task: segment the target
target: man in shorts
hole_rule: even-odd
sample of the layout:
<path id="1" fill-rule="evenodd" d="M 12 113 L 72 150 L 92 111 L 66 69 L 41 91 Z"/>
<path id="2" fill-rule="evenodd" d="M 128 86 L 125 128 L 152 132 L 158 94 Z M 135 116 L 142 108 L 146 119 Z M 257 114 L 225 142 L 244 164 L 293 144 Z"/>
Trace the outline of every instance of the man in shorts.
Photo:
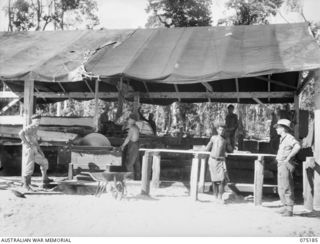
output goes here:
<path id="1" fill-rule="evenodd" d="M 28 126 L 20 131 L 19 136 L 22 141 L 22 145 L 26 147 L 26 148 L 22 163 L 22 171 L 23 187 L 28 191 L 32 190 L 31 185 L 31 178 L 34 171 L 34 163 L 39 163 L 42 176 L 42 187 L 46 187 L 51 180 L 52 180 L 48 178 L 47 174 L 48 166 L 48 161 L 45 156 L 39 145 L 37 136 L 37 132 L 39 128 L 41 117 L 41 115 L 36 114 L 32 116 L 32 123 Z"/>

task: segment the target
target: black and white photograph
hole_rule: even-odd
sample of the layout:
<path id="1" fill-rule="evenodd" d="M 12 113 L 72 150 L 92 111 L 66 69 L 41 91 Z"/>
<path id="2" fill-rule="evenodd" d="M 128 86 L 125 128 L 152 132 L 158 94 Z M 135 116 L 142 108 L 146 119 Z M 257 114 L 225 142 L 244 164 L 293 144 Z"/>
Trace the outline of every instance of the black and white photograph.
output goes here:
<path id="1" fill-rule="evenodd" d="M 68 243 L 107 242 L 109 237 L 210 237 L 210 243 L 231 239 L 234 243 L 249 237 L 256 242 L 272 236 L 269 242 L 284 240 L 294 243 L 320 243 L 320 0 L 0 0 L 0 243 Z"/>

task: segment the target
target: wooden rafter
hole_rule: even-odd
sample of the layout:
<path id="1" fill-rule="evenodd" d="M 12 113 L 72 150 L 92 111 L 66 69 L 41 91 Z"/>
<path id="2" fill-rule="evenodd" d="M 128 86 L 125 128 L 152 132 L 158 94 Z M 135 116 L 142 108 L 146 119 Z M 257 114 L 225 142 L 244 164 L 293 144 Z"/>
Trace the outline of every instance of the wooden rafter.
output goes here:
<path id="1" fill-rule="evenodd" d="M 88 88 L 90 92 L 94 95 L 94 91 L 93 90 L 87 81 L 88 80 L 84 80 L 86 85 L 87 85 Z"/>
<path id="2" fill-rule="evenodd" d="M 13 100 L 4 107 L 1 109 L 0 114 L 2 114 L 8 110 L 10 108 L 18 102 L 21 100 L 18 98 L 17 98 Z"/>
<path id="3" fill-rule="evenodd" d="M 201 82 L 201 83 L 206 89 L 208 93 L 212 93 L 213 92 L 213 88 L 211 86 L 208 82 Z M 209 102 L 211 103 L 211 98 L 209 98 L 208 101 Z"/>
<path id="4" fill-rule="evenodd" d="M 148 90 L 147 83 L 144 81 L 143 80 L 144 87 L 147 93 L 149 93 L 149 88 Z"/>
<path id="5" fill-rule="evenodd" d="M 148 93 L 140 93 L 140 98 L 169 99 L 179 98 L 182 99 L 206 99 L 210 98 L 221 99 L 226 99 L 234 97 L 234 92 L 215 92 L 211 93 L 203 92 L 178 92 L 180 93 L 172 92 L 152 92 Z M 93 93 L 87 92 L 75 92 L 65 93 L 43 92 L 36 92 L 33 94 L 37 97 L 56 98 L 68 98 L 91 99 L 95 98 Z M 289 92 L 283 91 L 285 92 L 239 92 L 238 95 L 239 98 L 276 98 L 293 98 L 295 93 L 293 92 Z M 0 93 L 0 98 L 19 98 L 23 97 L 23 93 L 3 92 L 5 93 Z M 118 98 L 119 94 L 118 92 L 99 92 L 99 98 Z M 125 98 L 132 98 L 137 92 L 129 92 L 125 94 Z"/>
<path id="6" fill-rule="evenodd" d="M 289 88 L 296 90 L 296 87 L 291 85 L 289 85 L 283 82 L 274 80 L 259 76 L 255 77 L 254 78 L 268 82 L 281 86 Z"/>
<path id="7" fill-rule="evenodd" d="M 272 76 L 268 75 L 268 91 L 270 94 L 271 90 L 271 85 L 270 81 L 271 77 Z M 268 102 L 270 102 L 270 97 L 268 97 Z"/>
<path id="8" fill-rule="evenodd" d="M 58 83 L 59 87 L 61 88 L 64 93 L 66 93 L 66 91 L 62 84 L 59 82 Z"/>
<path id="9" fill-rule="evenodd" d="M 181 100 L 181 98 L 179 96 L 179 90 L 177 84 L 174 84 L 174 86 L 176 94 L 176 98 L 178 98 L 179 103 Z"/>

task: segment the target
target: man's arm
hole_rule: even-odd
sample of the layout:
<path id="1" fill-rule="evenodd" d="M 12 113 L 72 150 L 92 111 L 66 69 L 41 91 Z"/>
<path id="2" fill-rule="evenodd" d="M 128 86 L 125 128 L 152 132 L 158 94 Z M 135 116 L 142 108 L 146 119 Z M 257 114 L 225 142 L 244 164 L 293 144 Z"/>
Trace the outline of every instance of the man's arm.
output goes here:
<path id="1" fill-rule="evenodd" d="M 205 151 L 210 151 L 211 148 L 213 143 L 212 141 L 212 137 L 211 136 L 210 140 L 205 149 Z"/>
<path id="2" fill-rule="evenodd" d="M 25 135 L 25 130 L 27 129 L 23 129 L 19 132 L 19 136 L 22 141 L 22 143 L 27 145 L 30 146 L 31 146 L 30 142 L 28 141 Z"/>
<path id="3" fill-rule="evenodd" d="M 131 127 L 128 132 L 128 134 L 124 142 L 121 146 L 122 147 L 120 147 L 122 151 L 129 142 L 132 137 L 133 132 Z"/>
<path id="4" fill-rule="evenodd" d="M 286 159 L 285 161 L 289 162 L 290 160 L 294 158 L 294 156 L 298 153 L 301 148 L 300 144 L 297 142 L 292 149 L 290 153 Z"/>

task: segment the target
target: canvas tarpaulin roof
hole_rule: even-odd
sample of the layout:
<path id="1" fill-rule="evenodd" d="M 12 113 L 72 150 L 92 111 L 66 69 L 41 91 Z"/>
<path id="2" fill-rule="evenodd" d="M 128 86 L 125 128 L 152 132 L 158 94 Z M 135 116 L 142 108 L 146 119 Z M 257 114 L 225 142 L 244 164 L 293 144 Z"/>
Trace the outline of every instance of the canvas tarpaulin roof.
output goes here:
<path id="1" fill-rule="evenodd" d="M 135 91 L 142 93 L 163 92 L 167 93 L 190 92 L 195 94 L 201 92 L 234 92 L 234 96 L 227 99 L 214 98 L 210 101 L 236 102 L 253 103 L 252 98 L 237 98 L 235 92 L 260 92 L 295 91 L 298 86 L 299 71 L 320 68 L 320 53 L 318 45 L 308 31 L 308 26 L 304 23 L 294 24 L 218 27 L 163 28 L 159 29 L 64 31 L 50 32 L 18 32 L 12 33 L 0 32 L 0 79 L 4 80 L 15 91 L 23 91 L 23 80 L 34 79 L 36 88 L 40 91 L 51 92 L 62 92 L 61 86 L 56 82 L 63 82 L 65 92 L 77 91 L 88 92 L 88 85 L 80 80 L 83 73 L 82 64 L 87 72 L 100 77 L 102 81 L 99 86 L 99 92 L 117 92 L 116 86 L 109 85 L 119 82 L 120 78 Z M 161 104 L 168 104 L 178 99 L 149 98 L 141 95 L 141 102 Z M 293 102 L 293 97 L 260 99 L 264 102 Z M 196 96 L 181 98 L 181 102 L 201 102 L 209 100 Z M 89 86 L 94 90 L 94 80 L 88 80 Z M 266 82 L 267 78 L 276 81 L 271 83 Z M 116 45 L 107 45 L 116 41 Z M 91 57 L 86 63 L 86 57 Z"/>
<path id="2" fill-rule="evenodd" d="M 109 77 L 120 75 L 133 79 L 164 83 L 172 83 L 183 84 L 254 76 L 320 68 L 320 52 L 316 42 L 309 33 L 307 25 L 303 24 L 264 25 L 220 27 L 208 27 L 148 29 L 142 29 L 138 30 L 124 42 L 116 48 L 112 49 L 102 50 L 100 54 L 95 55 L 86 65 L 86 70 L 103 77 Z"/>
<path id="3" fill-rule="evenodd" d="M 296 24 L 262 25 L 219 27 L 207 27 L 147 29 L 139 29 L 120 45 L 112 49 L 102 49 L 86 63 L 85 69 L 103 78 L 118 77 L 123 77 L 136 91 L 147 92 L 163 91 L 168 92 L 204 92 L 208 91 L 202 84 L 207 82 L 214 92 L 236 92 L 237 90 L 245 92 L 264 91 L 294 91 L 298 85 L 299 71 L 320 68 L 320 53 L 318 45 L 310 34 L 306 22 Z M 276 80 L 288 85 L 284 87 L 273 83 L 268 87 L 266 80 L 269 74 L 269 79 Z M 264 102 L 292 102 L 294 98 L 284 98 L 282 99 L 269 99 Z M 191 99 L 181 99 L 182 102 L 202 102 L 206 99 L 189 98 Z M 142 98 L 141 102 L 161 103 L 161 100 Z M 224 102 L 237 102 L 236 93 Z M 255 102 L 250 99 L 240 99 L 240 102 Z M 236 87 L 235 78 L 238 78 L 238 87 Z M 220 99 L 212 99 L 212 101 L 223 101 Z M 166 99 L 167 103 L 175 100 Z M 261 79 L 256 79 L 258 75 Z"/>
<path id="4" fill-rule="evenodd" d="M 21 81 L 31 79 L 44 82 L 63 82 L 78 81 L 82 80 L 81 73 L 81 66 L 92 53 L 97 49 L 117 41 L 121 41 L 134 30 L 86 30 L 84 31 L 54 31 L 32 32 L 0 32 L 0 79 Z"/>

